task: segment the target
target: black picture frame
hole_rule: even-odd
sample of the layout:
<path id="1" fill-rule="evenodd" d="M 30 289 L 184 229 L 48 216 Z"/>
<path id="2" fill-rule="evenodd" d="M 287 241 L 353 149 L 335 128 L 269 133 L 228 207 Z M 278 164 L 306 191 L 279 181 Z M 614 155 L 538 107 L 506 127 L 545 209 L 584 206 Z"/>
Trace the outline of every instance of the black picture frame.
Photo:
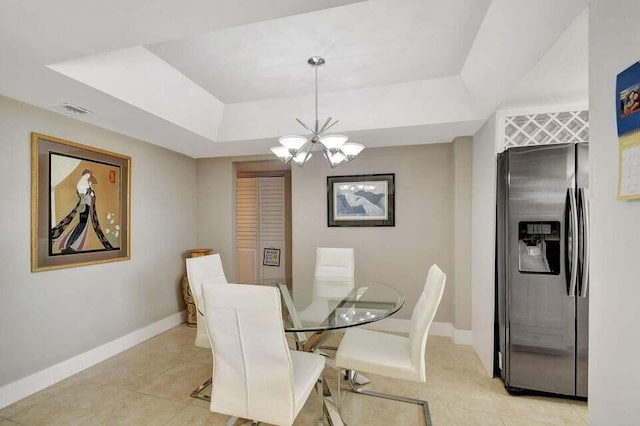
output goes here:
<path id="1" fill-rule="evenodd" d="M 281 250 L 274 248 L 265 248 L 263 254 L 263 266 L 269 266 L 280 267 L 280 254 Z"/>
<path id="2" fill-rule="evenodd" d="M 385 174 L 350 175 L 344 176 L 327 176 L 327 213 L 328 227 L 395 227 L 395 174 L 390 172 Z M 351 198 L 353 204 L 350 204 L 349 198 Z M 381 214 L 375 214 L 381 209 Z"/>

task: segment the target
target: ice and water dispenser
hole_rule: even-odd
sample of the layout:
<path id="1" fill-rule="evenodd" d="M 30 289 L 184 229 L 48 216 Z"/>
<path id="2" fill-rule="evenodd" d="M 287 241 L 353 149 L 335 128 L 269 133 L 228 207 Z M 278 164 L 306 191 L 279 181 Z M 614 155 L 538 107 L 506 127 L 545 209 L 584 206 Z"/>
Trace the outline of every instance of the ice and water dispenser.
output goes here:
<path id="1" fill-rule="evenodd" d="M 557 275 L 560 273 L 560 222 L 551 221 L 547 222 L 535 221 L 537 222 L 520 222 L 518 226 L 519 266 L 519 272 L 524 273 L 548 274 Z"/>

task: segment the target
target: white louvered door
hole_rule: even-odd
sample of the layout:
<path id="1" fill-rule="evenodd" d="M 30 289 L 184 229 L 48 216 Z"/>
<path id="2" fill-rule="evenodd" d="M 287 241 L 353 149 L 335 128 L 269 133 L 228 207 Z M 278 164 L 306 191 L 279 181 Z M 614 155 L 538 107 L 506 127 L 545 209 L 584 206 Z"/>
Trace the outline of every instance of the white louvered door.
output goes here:
<path id="1" fill-rule="evenodd" d="M 284 177 L 251 177 L 251 178 L 237 178 L 236 203 L 236 253 L 237 279 L 240 284 L 266 278 L 280 278 L 285 276 L 285 184 Z M 264 248 L 280 250 L 280 266 L 267 266 L 263 265 Z"/>
<path id="2" fill-rule="evenodd" d="M 258 194 L 258 182 L 257 178 L 238 178 L 236 188 L 236 253 L 237 279 L 239 283 L 243 283 L 255 281 L 258 277 Z"/>
<path id="3" fill-rule="evenodd" d="M 281 278 L 285 276 L 285 196 L 284 177 L 261 177 L 259 180 L 259 210 L 258 219 L 259 263 L 258 267 L 261 271 L 261 278 Z M 263 265 L 264 248 L 280 249 L 280 266 L 267 266 Z"/>

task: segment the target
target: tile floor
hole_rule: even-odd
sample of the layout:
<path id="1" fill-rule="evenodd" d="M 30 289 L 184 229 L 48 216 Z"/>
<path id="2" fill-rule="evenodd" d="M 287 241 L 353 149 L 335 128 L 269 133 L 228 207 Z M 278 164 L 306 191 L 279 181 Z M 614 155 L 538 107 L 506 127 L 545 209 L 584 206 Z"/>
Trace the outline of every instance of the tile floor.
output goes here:
<path id="1" fill-rule="evenodd" d="M 189 393 L 211 375 L 211 351 L 194 347 L 195 329 L 181 325 L 80 373 L 41 391 L 0 411 L 0 426 L 27 425 L 223 425 L 227 417 L 209 412 L 207 402 L 189 398 Z M 587 425 L 587 408 L 585 402 L 539 397 L 509 396 L 499 380 L 486 377 L 480 362 L 471 347 L 453 344 L 449 338 L 430 336 L 427 347 L 427 384 L 417 384 L 367 375 L 372 381 L 368 388 L 429 400 L 433 423 L 437 426 L 462 425 Z M 423 425 L 424 421 L 419 406 L 347 393 L 343 380 L 343 416 L 348 425 Z M 296 421 L 295 425 L 316 425 L 319 399 L 313 393 Z M 336 371 L 327 369 L 327 381 L 333 390 L 336 385 Z"/>

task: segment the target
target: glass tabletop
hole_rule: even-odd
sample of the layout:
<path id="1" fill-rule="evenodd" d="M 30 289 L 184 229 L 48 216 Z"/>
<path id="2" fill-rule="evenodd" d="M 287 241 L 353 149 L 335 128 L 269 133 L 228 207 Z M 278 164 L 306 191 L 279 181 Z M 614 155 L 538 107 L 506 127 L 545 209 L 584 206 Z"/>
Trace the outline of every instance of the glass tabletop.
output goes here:
<path id="1" fill-rule="evenodd" d="M 393 287 L 383 284 L 331 278 L 315 279 L 305 282 L 296 281 L 289 278 L 279 279 L 263 279 L 248 284 L 273 286 L 278 288 L 281 292 L 285 331 L 290 332 L 325 331 L 344 328 L 376 322 L 392 315 L 402 308 L 405 302 L 403 295 Z"/>

